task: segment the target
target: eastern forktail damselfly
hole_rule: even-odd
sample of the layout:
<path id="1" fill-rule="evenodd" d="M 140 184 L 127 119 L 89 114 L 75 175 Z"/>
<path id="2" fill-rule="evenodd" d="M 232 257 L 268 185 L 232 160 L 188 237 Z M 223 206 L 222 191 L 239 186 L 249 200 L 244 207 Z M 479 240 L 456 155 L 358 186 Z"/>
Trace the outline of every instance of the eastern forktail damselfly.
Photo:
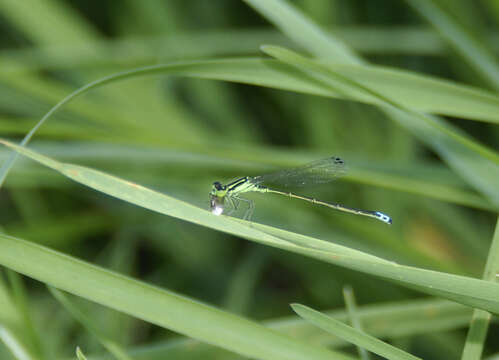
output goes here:
<path id="1" fill-rule="evenodd" d="M 345 173 L 345 165 L 343 160 L 338 157 L 335 156 L 324 159 L 315 161 L 296 168 L 286 169 L 277 172 L 259 176 L 251 177 L 247 176 L 243 177 L 224 185 L 219 182 L 214 182 L 210 195 L 210 209 L 213 214 L 220 215 L 224 212 L 226 202 L 232 207 L 232 211 L 237 209 L 241 201 L 248 203 L 248 209 L 245 214 L 244 219 L 250 219 L 254 209 L 253 201 L 244 198 L 239 195 L 250 192 L 269 193 L 282 195 L 335 209 L 344 212 L 370 217 L 381 221 L 387 224 L 392 224 L 392 219 L 387 215 L 378 211 L 363 210 L 348 207 L 338 204 L 329 203 L 312 198 L 299 195 L 290 192 L 280 191 L 268 186 L 270 184 L 280 184 L 284 186 L 306 186 L 329 182 Z"/>

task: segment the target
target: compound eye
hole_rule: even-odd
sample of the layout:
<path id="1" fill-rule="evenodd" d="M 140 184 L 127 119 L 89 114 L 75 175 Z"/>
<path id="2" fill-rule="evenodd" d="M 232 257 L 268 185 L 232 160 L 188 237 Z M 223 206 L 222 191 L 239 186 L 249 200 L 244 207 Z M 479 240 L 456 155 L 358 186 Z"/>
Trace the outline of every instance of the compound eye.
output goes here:
<path id="1" fill-rule="evenodd" d="M 221 183 L 217 181 L 218 182 L 214 182 L 213 185 L 216 190 L 223 190 L 223 187 Z"/>

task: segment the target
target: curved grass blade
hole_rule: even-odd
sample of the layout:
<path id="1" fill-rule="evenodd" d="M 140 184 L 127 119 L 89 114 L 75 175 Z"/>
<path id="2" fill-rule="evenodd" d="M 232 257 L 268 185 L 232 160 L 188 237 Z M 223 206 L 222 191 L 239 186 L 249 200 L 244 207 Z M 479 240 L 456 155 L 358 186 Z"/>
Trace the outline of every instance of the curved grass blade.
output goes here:
<path id="1" fill-rule="evenodd" d="M 339 93 L 300 72 L 286 66 L 279 62 L 256 59 L 239 59 L 235 60 L 216 60 L 149 66 L 126 71 L 108 76 L 90 83 L 80 88 L 63 99 L 50 110 L 31 130 L 19 145 L 26 146 L 37 131 L 56 111 L 69 102 L 92 89 L 109 83 L 134 77 L 155 74 L 170 74 L 200 78 L 239 82 L 331 97 L 345 97 L 345 94 Z M 373 74 L 373 83 L 369 84 L 375 88 L 380 84 L 394 84 L 395 86 L 388 88 L 384 85 L 384 93 L 419 109 L 422 103 L 413 103 L 414 94 L 407 94 L 400 98 L 400 84 L 405 88 L 411 88 L 426 99 L 423 110 L 429 111 L 434 110 L 439 113 L 456 115 L 457 104 L 464 104 L 459 113 L 463 112 L 464 117 L 471 115 L 476 119 L 483 119 L 488 121 L 499 122 L 499 100 L 482 92 L 463 87 L 453 86 L 446 82 L 433 80 L 421 76 L 417 77 L 417 82 L 410 86 L 414 81 L 415 75 L 404 76 L 402 71 L 396 72 L 392 71 L 396 78 L 390 77 L 390 72 L 386 72 L 382 77 L 388 76 L 387 81 L 379 81 L 379 75 Z M 18 156 L 14 153 L 0 169 L 0 187 L 4 182 L 6 177 Z M 353 77 L 359 81 L 370 78 L 365 76 L 368 69 L 360 66 L 357 70 L 353 69 Z M 350 95 L 358 101 L 373 102 L 375 98 L 361 94 L 355 93 Z M 426 94 L 431 90 L 435 95 L 428 99 Z M 426 89 L 422 90 L 421 82 L 426 83 Z M 433 102 L 437 106 L 433 109 L 429 104 Z M 444 95 L 439 99 L 439 93 Z"/>
<path id="2" fill-rule="evenodd" d="M 388 113 L 392 114 L 394 119 L 412 131 L 421 140 L 425 142 L 441 155 L 459 173 L 481 192 L 488 196 L 495 205 L 499 206 L 499 154 L 475 142 L 454 129 L 442 120 L 419 113 L 407 108 L 400 104 L 379 94 L 375 91 L 362 85 L 355 81 L 335 72 L 324 66 L 287 49 L 273 46 L 265 46 L 261 49 L 266 53 L 285 62 L 304 69 L 315 76 L 329 86 L 342 89 L 352 87 L 356 90 L 375 96 L 383 103 L 383 107 Z"/>
<path id="3" fill-rule="evenodd" d="M 303 235 L 255 223 L 249 223 L 238 219 L 216 215 L 187 203 L 93 169 L 56 161 L 27 149 L 2 140 L 1 143 L 38 162 L 60 172 L 68 178 L 109 195 L 153 211 L 178 218 L 270 246 L 312 257 L 323 261 L 390 280 L 404 286 L 415 289 L 429 294 L 446 298 L 467 305 L 499 314 L 499 284 L 471 278 L 401 265 L 349 248 Z M 0 250 L 0 263 L 3 254 Z"/>

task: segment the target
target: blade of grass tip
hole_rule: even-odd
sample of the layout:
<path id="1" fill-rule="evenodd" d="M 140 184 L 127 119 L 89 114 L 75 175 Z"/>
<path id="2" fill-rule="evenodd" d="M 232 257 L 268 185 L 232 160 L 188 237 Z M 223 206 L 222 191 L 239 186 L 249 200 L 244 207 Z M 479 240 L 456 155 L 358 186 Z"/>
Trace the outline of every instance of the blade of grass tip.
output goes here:
<path id="1" fill-rule="evenodd" d="M 421 359 L 371 336 L 357 330 L 339 321 L 310 308 L 300 304 L 292 304 L 291 306 L 294 311 L 301 317 L 322 329 L 351 343 L 366 349 L 389 360 L 421 360 Z"/>
<path id="2" fill-rule="evenodd" d="M 343 287 L 343 294 L 346 306 L 350 321 L 353 327 L 360 332 L 364 332 L 362 326 L 360 319 L 358 315 L 356 303 L 353 291 L 353 288 L 349 285 Z M 358 346 L 357 347 L 359 355 L 362 360 L 369 360 L 370 358 L 369 354 L 365 348 Z"/>
<path id="3" fill-rule="evenodd" d="M 489 54 L 487 50 L 467 31 L 436 5 L 434 1 L 428 0 L 405 0 L 408 4 L 428 21 L 432 24 L 443 37 L 472 67 L 478 71 L 484 81 L 485 81 L 496 90 L 499 90 L 499 66 L 493 55 Z"/>
<path id="4" fill-rule="evenodd" d="M 471 320 L 461 360 L 471 360 L 480 359 L 483 349 L 491 317 L 490 313 L 486 311 L 478 309 L 475 309 Z M 488 258 L 485 267 L 483 279 L 490 281 L 496 281 L 499 268 L 499 217 L 498 217 L 494 234 L 489 252 Z"/>
<path id="5" fill-rule="evenodd" d="M 269 45 L 260 47 L 263 52 L 286 63 L 309 72 L 311 76 L 316 76 L 317 80 L 337 90 L 337 87 L 348 88 L 365 93 L 378 98 L 383 108 L 394 116 L 397 121 L 403 121 L 403 125 L 407 126 L 423 141 L 427 143 L 446 159 L 449 164 L 482 193 L 492 200 L 496 206 L 499 206 L 499 193 L 497 189 L 499 185 L 499 154 L 476 142 L 463 134 L 452 129 L 449 125 L 437 118 L 414 111 L 341 74 L 334 71 L 330 68 L 285 48 Z"/>
<path id="6" fill-rule="evenodd" d="M 87 359 L 81 350 L 79 346 L 77 346 L 76 349 L 76 355 L 78 360 L 87 360 Z"/>
<path id="7" fill-rule="evenodd" d="M 95 337 L 107 351 L 113 355 L 117 360 L 131 360 L 124 349 L 120 345 L 103 334 L 103 332 L 99 330 L 99 326 L 97 325 L 86 315 L 62 292 L 50 286 L 47 287 L 56 300 L 65 307 L 67 311 Z"/>
<path id="8" fill-rule="evenodd" d="M 314 23 L 310 22 L 305 18 L 294 7 L 283 1 L 278 0 L 274 1 L 262 0 L 243 0 L 248 4 L 263 14 L 279 27 L 281 28 L 284 33 L 299 44 L 319 57 L 334 59 L 337 62 L 360 64 L 361 62 L 360 58 L 341 42 L 327 35 Z"/>

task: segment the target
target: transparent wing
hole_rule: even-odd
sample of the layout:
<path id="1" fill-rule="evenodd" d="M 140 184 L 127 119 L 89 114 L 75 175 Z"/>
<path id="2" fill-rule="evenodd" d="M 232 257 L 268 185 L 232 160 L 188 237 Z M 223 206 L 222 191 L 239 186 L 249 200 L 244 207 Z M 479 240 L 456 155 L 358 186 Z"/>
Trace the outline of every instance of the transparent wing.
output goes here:
<path id="1" fill-rule="evenodd" d="M 327 183 L 343 175 L 346 171 L 345 162 L 340 158 L 336 156 L 333 156 L 328 158 L 319 160 L 303 165 L 299 167 L 281 170 L 276 172 L 251 178 L 251 182 L 255 184 L 272 184 L 293 187 L 307 186 L 315 184 Z"/>

